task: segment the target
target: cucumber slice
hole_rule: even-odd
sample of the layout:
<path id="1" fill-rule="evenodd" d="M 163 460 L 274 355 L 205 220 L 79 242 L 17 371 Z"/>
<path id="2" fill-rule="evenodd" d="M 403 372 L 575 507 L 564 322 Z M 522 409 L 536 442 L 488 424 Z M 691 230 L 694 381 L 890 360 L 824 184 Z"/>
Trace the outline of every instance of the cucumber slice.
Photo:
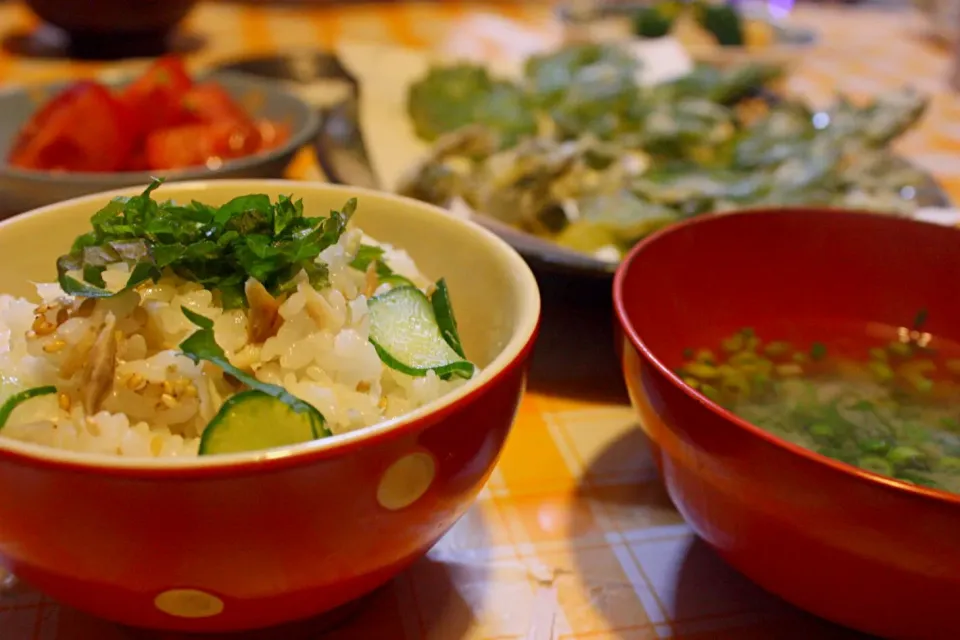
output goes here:
<path id="1" fill-rule="evenodd" d="M 311 441 L 320 437 L 324 427 L 322 416 L 308 405 L 302 410 L 297 410 L 275 397 L 256 390 L 239 392 L 228 399 L 207 426 L 202 435 L 199 451 L 200 455 L 235 453 L 264 450 Z"/>
<path id="2" fill-rule="evenodd" d="M 416 285 L 406 277 L 395 273 L 390 275 L 381 277 L 379 279 L 380 284 L 388 284 L 395 288 L 404 287 L 415 287 Z"/>
<path id="3" fill-rule="evenodd" d="M 465 357 L 461 342 L 459 337 L 457 325 L 445 280 L 441 278 L 435 285 L 435 291 L 431 297 L 431 301 L 439 328 L 443 337 L 448 344 L 461 358 Z"/>
<path id="4" fill-rule="evenodd" d="M 325 425 L 323 415 L 311 405 L 287 392 L 284 387 L 266 383 L 232 365 L 223 350 L 216 342 L 213 327 L 213 321 L 182 306 L 182 313 L 199 328 L 179 345 L 182 353 L 196 362 L 205 361 L 212 363 L 242 383 L 254 390 L 271 397 L 286 405 L 294 414 L 309 414 L 314 417 L 320 438 L 332 435 Z"/>
<path id="5" fill-rule="evenodd" d="M 448 344 L 442 335 L 432 304 L 423 292 L 414 287 L 405 286 L 393 289 L 368 301 L 370 316 L 370 339 L 383 363 L 389 367 L 412 376 L 424 376 L 431 370 L 441 377 L 456 375 L 466 378 L 473 376 L 474 365 L 467 361 Z"/>
<path id="6" fill-rule="evenodd" d="M 52 394 L 58 392 L 55 386 L 43 386 L 29 389 L 11 395 L 0 407 L 0 430 L 4 427 L 12 412 L 21 404 L 26 401 L 36 397 Z"/>

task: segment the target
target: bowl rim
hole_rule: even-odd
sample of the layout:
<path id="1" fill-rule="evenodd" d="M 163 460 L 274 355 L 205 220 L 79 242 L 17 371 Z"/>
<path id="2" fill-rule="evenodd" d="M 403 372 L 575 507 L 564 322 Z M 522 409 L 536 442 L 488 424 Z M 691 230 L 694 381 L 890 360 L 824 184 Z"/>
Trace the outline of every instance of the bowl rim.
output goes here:
<path id="1" fill-rule="evenodd" d="M 681 232 L 691 227 L 722 223 L 721 219 L 729 217 L 750 218 L 773 215 L 790 216 L 811 216 L 838 215 L 858 218 L 862 220 L 883 220 L 907 226 L 932 224 L 927 222 L 905 217 L 886 216 L 874 212 L 823 207 L 805 207 L 801 206 L 730 211 L 715 215 L 692 218 L 661 230 L 644 239 L 632 248 L 623 259 L 614 277 L 613 290 L 614 311 L 621 328 L 634 349 L 678 390 L 727 422 L 775 447 L 848 477 L 894 493 L 909 494 L 938 503 L 960 506 L 960 494 L 920 486 L 864 470 L 828 457 L 780 438 L 741 418 L 691 388 L 659 358 L 646 344 L 631 322 L 625 301 L 627 294 L 625 282 L 632 265 L 645 250 L 662 239 Z M 951 230 L 960 237 L 960 228 Z M 948 226 L 944 231 L 952 232 Z"/>
<path id="2" fill-rule="evenodd" d="M 304 115 L 304 124 L 292 133 L 285 143 L 265 151 L 226 160 L 216 170 L 203 165 L 171 170 L 95 172 L 83 171 L 55 171 L 18 168 L 10 164 L 5 157 L 0 159 L 0 175 L 24 181 L 39 183 L 55 182 L 62 184 L 96 186 L 106 189 L 116 188 L 118 184 L 149 183 L 153 177 L 161 177 L 173 181 L 193 181 L 216 178 L 219 174 L 253 168 L 282 157 L 292 155 L 310 143 L 319 133 L 321 122 L 320 113 L 302 98 L 281 84 L 247 73 L 237 71 L 212 69 L 200 71 L 193 75 L 195 80 L 202 81 L 223 79 L 247 85 L 250 89 L 272 94 L 297 105 Z M 79 80 L 14 84 L 0 89 L 0 100 L 19 94 L 29 96 L 32 91 L 58 92 L 85 80 Z M 92 80 L 110 87 L 116 87 L 138 76 L 132 69 L 112 73 L 108 72 L 86 80 Z"/>
<path id="3" fill-rule="evenodd" d="M 0 438 L 0 460 L 79 471 L 152 478 L 165 477 L 190 478 L 212 476 L 235 475 L 239 472 L 260 472 L 306 464 L 351 453 L 357 449 L 416 431 L 422 424 L 446 418 L 467 403 L 477 400 L 522 363 L 531 351 L 539 328 L 540 316 L 540 292 L 533 273 L 518 253 L 503 240 L 475 223 L 458 218 L 435 206 L 390 193 L 325 183 L 272 179 L 219 179 L 210 180 L 164 183 L 156 193 L 172 192 L 192 193 L 192 197 L 201 197 L 201 191 L 243 189 L 268 193 L 318 191 L 340 195 L 344 198 L 377 199 L 419 209 L 433 216 L 441 216 L 479 241 L 485 251 L 495 254 L 513 275 L 522 294 L 516 316 L 516 327 L 506 344 L 480 374 L 456 389 L 411 412 L 370 426 L 308 442 L 265 450 L 205 457 L 175 458 L 129 458 L 64 450 L 8 438 Z M 139 193 L 141 189 L 128 187 L 83 196 L 43 207 L 0 221 L 0 232 L 25 220 L 49 215 L 69 206 L 96 205 L 114 197 Z"/>

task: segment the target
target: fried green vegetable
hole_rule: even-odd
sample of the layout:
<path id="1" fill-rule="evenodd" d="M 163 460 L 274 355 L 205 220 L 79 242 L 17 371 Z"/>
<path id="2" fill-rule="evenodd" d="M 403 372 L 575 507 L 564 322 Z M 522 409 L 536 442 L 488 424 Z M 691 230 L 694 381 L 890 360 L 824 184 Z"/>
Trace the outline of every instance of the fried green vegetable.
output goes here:
<path id="1" fill-rule="evenodd" d="M 754 63 L 735 67 L 721 74 L 711 89 L 709 98 L 713 101 L 725 105 L 731 105 L 757 93 L 772 82 L 781 78 L 784 73 L 784 69 L 776 65 Z"/>
<path id="2" fill-rule="evenodd" d="M 610 95 L 622 79 L 634 77 L 641 64 L 625 50 L 611 44 L 576 44 L 559 49 L 553 52 L 533 55 L 524 64 L 524 78 L 528 90 L 538 105 L 550 106 L 563 100 L 568 92 L 578 84 L 589 84 L 598 89 L 604 89 L 596 98 L 601 100 Z"/>
<path id="3" fill-rule="evenodd" d="M 533 103 L 546 111 L 562 138 L 590 134 L 609 140 L 638 120 L 642 109 L 637 75 L 641 70 L 639 62 L 620 48 L 611 45 L 585 44 L 562 49 L 557 52 L 530 57 L 525 66 L 525 78 Z"/>
<path id="4" fill-rule="evenodd" d="M 736 132 L 733 113 L 721 105 L 705 99 L 695 98 L 685 98 L 673 103 L 656 105 L 646 118 L 642 135 L 643 147 L 650 154 L 672 162 L 689 160 L 705 166 L 725 161 L 726 147 L 732 143 Z"/>
<path id="5" fill-rule="evenodd" d="M 901 214 L 914 210 L 917 189 L 927 183 L 926 176 L 891 153 L 889 143 L 918 122 L 928 99 L 908 90 L 885 94 L 866 104 L 854 104 L 841 97 L 826 111 L 815 111 L 801 99 L 771 95 L 770 86 L 784 71 L 778 66 L 750 64 L 723 70 L 699 64 L 684 77 L 651 87 L 643 84 L 643 68 L 628 50 L 615 44 L 575 44 L 529 57 L 516 84 L 493 78 L 481 68 L 464 65 L 434 69 L 411 88 L 410 114 L 422 136 L 436 140 L 429 155 L 410 169 L 397 188 L 401 193 L 440 205 L 464 203 L 501 221 L 582 252 L 615 256 L 666 221 L 737 208 L 810 205 L 854 208 Z M 699 7 L 719 25 L 725 24 L 722 11 Z M 605 211 L 599 203 L 615 203 L 619 211 Z M 656 11 L 667 11 L 667 3 L 655 5 Z"/>
<path id="6" fill-rule="evenodd" d="M 849 138 L 861 140 L 874 147 L 886 145 L 916 124 L 925 112 L 929 102 L 928 98 L 909 87 L 882 94 L 868 104 L 858 107 L 841 95 L 832 107 L 825 113 L 826 131 L 835 138 Z"/>
<path id="7" fill-rule="evenodd" d="M 565 227 L 555 239 L 560 244 L 579 251 L 594 253 L 610 245 L 621 250 L 628 248 L 645 236 L 678 220 L 679 216 L 674 210 L 662 205 L 642 201 L 626 191 L 616 194 L 591 197 L 578 202 L 578 214 L 576 220 Z"/>
<path id="8" fill-rule="evenodd" d="M 813 115 L 805 105 L 793 103 L 788 103 L 771 108 L 763 118 L 741 133 L 736 143 L 733 155 L 734 166 L 744 169 L 753 169 L 777 166 L 796 154 L 816 135 L 817 131 L 813 124 Z"/>
<path id="9" fill-rule="evenodd" d="M 483 125 L 497 134 L 502 145 L 511 146 L 522 136 L 535 133 L 537 124 L 526 95 L 521 88 L 510 82 L 492 78 L 484 67 L 463 63 L 452 66 L 432 68 L 424 78 L 411 85 L 408 91 L 407 106 L 417 135 L 425 140 L 433 141 L 462 127 L 472 124 Z"/>

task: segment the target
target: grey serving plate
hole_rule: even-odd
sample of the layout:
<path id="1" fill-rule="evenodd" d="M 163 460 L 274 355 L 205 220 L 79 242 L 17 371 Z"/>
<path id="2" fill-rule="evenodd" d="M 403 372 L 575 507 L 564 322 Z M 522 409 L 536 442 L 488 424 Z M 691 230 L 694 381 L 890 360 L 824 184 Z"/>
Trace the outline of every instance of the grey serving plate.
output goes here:
<path id="1" fill-rule="evenodd" d="M 106 190 L 149 183 L 154 176 L 175 180 L 268 177 L 280 178 L 300 148 L 309 143 L 317 134 L 320 122 L 319 113 L 304 101 L 277 83 L 237 73 L 215 72 L 204 77 L 220 84 L 255 116 L 287 123 L 291 130 L 291 137 L 284 145 L 266 152 L 227 161 L 220 168 L 196 167 L 166 172 L 129 172 L 97 173 L 36 171 L 19 169 L 3 163 L 0 167 L 0 217 L 17 213 L 67 199 Z M 0 91 L 0 158 L 5 159 L 18 131 L 45 100 L 67 87 L 70 82 L 35 86 L 11 87 Z M 104 80 L 111 86 L 121 86 L 125 80 Z"/>
<path id="2" fill-rule="evenodd" d="M 358 123 L 357 112 L 358 91 L 342 102 L 330 108 L 326 113 L 316 140 L 318 158 L 328 179 L 336 183 L 375 188 L 383 188 L 368 159 L 364 137 Z M 536 271 L 592 279 L 610 280 L 618 265 L 572 251 L 504 224 L 483 214 L 473 216 L 475 221 L 498 234 L 518 251 Z M 933 177 L 927 174 L 924 183 L 917 187 L 915 198 L 920 207 L 951 207 L 949 199 Z"/>

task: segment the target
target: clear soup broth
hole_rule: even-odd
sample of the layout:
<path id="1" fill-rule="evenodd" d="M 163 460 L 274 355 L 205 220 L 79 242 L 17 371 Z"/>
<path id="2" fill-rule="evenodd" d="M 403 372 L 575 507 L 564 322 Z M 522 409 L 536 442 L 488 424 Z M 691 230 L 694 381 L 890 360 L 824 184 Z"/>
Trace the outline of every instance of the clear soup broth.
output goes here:
<path id="1" fill-rule="evenodd" d="M 921 311 L 911 326 L 869 325 L 865 327 L 805 326 L 764 336 L 747 327 L 714 343 L 686 350 L 677 372 L 689 386 L 751 423 L 790 442 L 860 468 L 906 482 L 960 494 L 960 344 L 924 333 L 925 314 Z M 804 339 L 812 335 L 823 336 L 817 340 Z"/>

